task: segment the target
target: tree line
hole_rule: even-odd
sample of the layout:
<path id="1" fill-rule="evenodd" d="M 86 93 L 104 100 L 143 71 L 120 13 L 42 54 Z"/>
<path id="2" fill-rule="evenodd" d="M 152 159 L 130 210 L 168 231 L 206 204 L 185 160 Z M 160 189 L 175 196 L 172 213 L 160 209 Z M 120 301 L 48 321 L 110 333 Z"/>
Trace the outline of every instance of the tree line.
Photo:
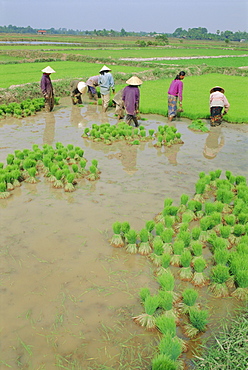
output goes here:
<path id="1" fill-rule="evenodd" d="M 134 36 L 138 37 L 147 36 L 158 37 L 158 35 L 165 37 L 174 37 L 182 39 L 207 40 L 220 40 L 239 41 L 243 40 L 248 41 L 248 33 L 245 31 L 242 32 L 240 31 L 233 32 L 228 30 L 224 31 L 217 30 L 216 33 L 209 33 L 207 28 L 201 27 L 196 28 L 190 28 L 186 30 L 182 28 L 178 28 L 172 33 L 142 32 L 144 31 L 136 32 L 131 32 L 127 31 L 123 28 L 119 31 L 102 29 L 104 30 L 97 30 L 95 29 L 91 31 L 87 30 L 76 30 L 64 28 L 54 29 L 56 28 L 43 29 L 47 34 L 58 35 L 75 35 L 90 36 L 119 37 Z M 0 33 L 9 33 L 32 34 L 37 33 L 39 29 L 33 28 L 29 26 L 27 27 L 21 27 L 10 25 L 6 26 L 0 26 Z"/>

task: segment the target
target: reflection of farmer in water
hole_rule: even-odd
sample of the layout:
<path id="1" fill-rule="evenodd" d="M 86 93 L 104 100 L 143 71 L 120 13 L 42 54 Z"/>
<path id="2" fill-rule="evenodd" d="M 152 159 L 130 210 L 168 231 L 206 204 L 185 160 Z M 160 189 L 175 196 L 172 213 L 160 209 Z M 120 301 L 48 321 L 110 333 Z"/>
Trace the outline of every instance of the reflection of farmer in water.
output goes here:
<path id="1" fill-rule="evenodd" d="M 137 162 L 137 146 L 133 145 L 129 146 L 125 143 L 117 143 L 119 147 L 115 150 L 119 149 L 121 151 L 115 154 L 109 154 L 108 157 L 110 159 L 116 158 L 116 159 L 120 160 L 123 166 L 123 170 L 129 174 L 131 175 L 135 173 L 137 170 L 137 166 L 136 168 Z"/>
<path id="2" fill-rule="evenodd" d="M 208 159 L 212 159 L 215 158 L 218 153 L 224 145 L 224 137 L 221 131 L 221 129 L 222 128 L 218 127 L 215 129 L 211 129 L 206 140 L 206 141 L 203 152 L 204 157 Z"/>
<path id="3" fill-rule="evenodd" d="M 181 145 L 179 144 L 176 145 L 174 145 L 170 148 L 164 148 L 166 149 L 162 151 L 162 148 L 157 148 L 156 147 L 158 156 L 161 156 L 163 154 L 166 156 L 170 164 L 175 165 L 177 165 L 178 164 L 177 159 L 177 155 L 180 149 Z"/>
<path id="4" fill-rule="evenodd" d="M 54 113 L 52 113 L 48 115 L 45 115 L 45 127 L 43 135 L 43 144 L 45 144 L 52 145 L 54 140 L 55 132 L 55 118 Z"/>

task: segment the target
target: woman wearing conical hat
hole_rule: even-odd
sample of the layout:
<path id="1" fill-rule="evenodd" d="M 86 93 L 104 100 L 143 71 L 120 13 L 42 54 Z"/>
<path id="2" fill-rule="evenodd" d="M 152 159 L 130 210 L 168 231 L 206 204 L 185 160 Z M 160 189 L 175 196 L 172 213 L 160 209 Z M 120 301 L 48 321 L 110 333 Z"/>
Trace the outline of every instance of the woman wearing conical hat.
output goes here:
<path id="1" fill-rule="evenodd" d="M 132 120 L 137 128 L 139 126 L 137 118 L 137 114 L 139 110 L 140 92 L 138 86 L 139 86 L 143 83 L 142 82 L 137 76 L 133 76 L 125 82 L 129 85 L 124 88 L 122 97 L 124 104 L 126 112 L 126 122 L 130 125 L 131 125 Z"/>
<path id="2" fill-rule="evenodd" d="M 98 81 L 99 87 L 100 85 L 100 90 L 102 101 L 102 111 L 105 112 L 107 111 L 109 103 L 110 97 L 110 89 L 112 88 L 113 93 L 115 92 L 114 79 L 111 73 L 110 74 L 111 69 L 104 65 L 99 72 L 100 74 Z"/>
<path id="3" fill-rule="evenodd" d="M 216 86 L 210 90 L 210 125 L 213 126 L 217 126 L 221 124 L 223 115 L 227 113 L 229 109 L 230 105 L 224 93 L 225 92 L 223 88 L 219 86 Z M 222 112 L 222 111 L 224 107 L 224 111 L 222 115 Z"/>
<path id="4" fill-rule="evenodd" d="M 50 78 L 50 74 L 56 72 L 49 66 L 48 66 L 42 70 L 43 74 L 40 83 L 40 87 L 43 95 L 45 99 L 45 109 L 47 112 L 51 112 L 54 106 L 54 95 L 52 83 Z"/>

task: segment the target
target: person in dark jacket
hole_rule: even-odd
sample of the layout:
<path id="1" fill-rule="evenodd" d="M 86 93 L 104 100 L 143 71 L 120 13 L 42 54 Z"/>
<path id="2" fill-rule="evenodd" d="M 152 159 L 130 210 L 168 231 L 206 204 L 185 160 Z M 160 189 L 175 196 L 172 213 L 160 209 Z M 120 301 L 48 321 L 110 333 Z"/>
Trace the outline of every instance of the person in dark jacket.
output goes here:
<path id="1" fill-rule="evenodd" d="M 49 66 L 48 66 L 42 70 L 43 74 L 40 83 L 40 87 L 43 95 L 45 99 L 45 109 L 47 112 L 51 112 L 53 110 L 54 104 L 54 93 L 52 83 L 50 78 L 50 74 L 56 72 Z"/>
<path id="2" fill-rule="evenodd" d="M 138 86 L 139 86 L 143 83 L 137 76 L 133 76 L 125 82 L 129 85 L 124 88 L 122 96 L 126 112 L 126 121 L 130 126 L 132 120 L 137 128 L 139 126 L 136 114 L 140 111 L 139 110 L 140 92 Z"/>

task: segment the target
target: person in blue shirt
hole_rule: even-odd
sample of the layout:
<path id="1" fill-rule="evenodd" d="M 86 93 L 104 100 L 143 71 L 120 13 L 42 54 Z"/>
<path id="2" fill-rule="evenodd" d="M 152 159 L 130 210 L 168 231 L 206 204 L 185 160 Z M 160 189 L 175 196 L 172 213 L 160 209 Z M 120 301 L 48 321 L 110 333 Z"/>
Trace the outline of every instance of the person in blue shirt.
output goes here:
<path id="1" fill-rule="evenodd" d="M 107 111 L 109 103 L 110 97 L 110 91 L 112 87 L 113 94 L 115 92 L 114 79 L 111 73 L 110 74 L 111 69 L 104 65 L 99 72 L 100 74 L 98 81 L 98 83 L 100 87 L 100 92 L 102 100 L 102 111 L 105 112 Z"/>

